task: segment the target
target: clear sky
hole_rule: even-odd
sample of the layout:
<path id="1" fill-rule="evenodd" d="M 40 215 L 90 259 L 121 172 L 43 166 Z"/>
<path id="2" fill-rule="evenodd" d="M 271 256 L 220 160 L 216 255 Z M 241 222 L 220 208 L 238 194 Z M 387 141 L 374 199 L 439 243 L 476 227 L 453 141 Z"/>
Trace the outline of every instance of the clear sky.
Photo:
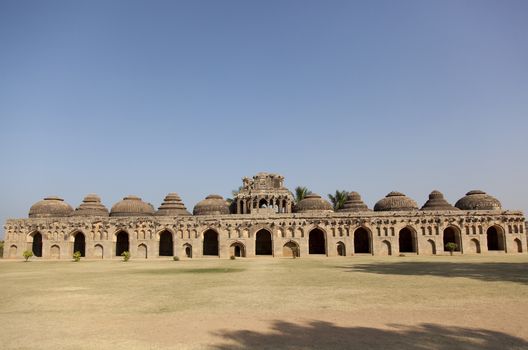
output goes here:
<path id="1" fill-rule="evenodd" d="M 422 205 L 432 189 L 439 189 L 452 204 L 471 189 L 482 189 L 501 200 L 505 208 L 527 210 L 528 90 L 528 1 L 461 1 L 306 1 L 50 1 L 0 0 L 0 221 L 10 217 L 26 217 L 31 204 L 48 195 L 59 195 L 76 208 L 86 193 L 98 192 L 107 208 L 128 194 L 136 194 L 157 207 L 168 192 L 179 192 L 189 210 L 210 192 L 227 196 L 241 184 L 241 178 L 262 171 L 284 174 L 289 189 L 301 184 L 325 196 L 336 189 L 357 190 L 370 207 L 391 190 L 403 191 Z"/>

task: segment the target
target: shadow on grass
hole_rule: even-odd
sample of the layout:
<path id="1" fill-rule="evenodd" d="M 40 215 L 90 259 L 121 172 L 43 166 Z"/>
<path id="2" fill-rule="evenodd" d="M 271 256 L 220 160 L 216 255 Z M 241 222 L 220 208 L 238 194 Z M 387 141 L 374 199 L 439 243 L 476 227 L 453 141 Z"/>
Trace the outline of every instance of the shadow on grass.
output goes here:
<path id="1" fill-rule="evenodd" d="M 360 264 L 343 267 L 352 272 L 362 272 L 380 274 L 390 274 L 395 275 L 418 276 L 425 275 L 443 277 L 462 277 L 475 279 L 484 281 L 503 282 L 515 282 L 524 284 L 528 284 L 528 263 L 468 263 L 446 262 L 400 262 L 396 263 L 370 264 Z"/>
<path id="2" fill-rule="evenodd" d="M 329 322 L 315 321 L 302 325 L 281 321 L 275 321 L 269 332 L 243 331 L 245 330 L 216 332 L 215 335 L 221 337 L 224 343 L 212 346 L 216 349 L 296 349 L 397 349 L 416 350 L 437 349 L 441 350 L 462 349 L 474 350 L 517 349 L 528 349 L 528 341 L 500 332 L 484 329 L 457 327 L 448 327 L 435 324 L 421 324 L 417 326 L 389 325 L 390 329 L 383 329 L 364 327 L 341 327 Z"/>
<path id="3" fill-rule="evenodd" d="M 163 269 L 145 269 L 134 271 L 137 273 L 159 275 L 186 274 L 219 274 L 228 273 L 241 272 L 246 269 L 240 268 L 165 268 Z"/>

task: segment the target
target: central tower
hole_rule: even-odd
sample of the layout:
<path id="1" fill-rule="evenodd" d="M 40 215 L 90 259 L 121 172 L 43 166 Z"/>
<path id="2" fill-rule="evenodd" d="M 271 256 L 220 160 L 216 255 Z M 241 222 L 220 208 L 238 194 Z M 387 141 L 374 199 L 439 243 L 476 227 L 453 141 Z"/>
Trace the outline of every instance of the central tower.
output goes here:
<path id="1" fill-rule="evenodd" d="M 294 199 L 292 194 L 288 189 L 284 187 L 284 177 L 278 174 L 264 173 L 259 173 L 251 178 L 243 177 L 243 186 L 234 199 L 236 204 L 236 214 L 251 214 L 260 213 L 264 214 L 277 213 L 291 213 Z"/>

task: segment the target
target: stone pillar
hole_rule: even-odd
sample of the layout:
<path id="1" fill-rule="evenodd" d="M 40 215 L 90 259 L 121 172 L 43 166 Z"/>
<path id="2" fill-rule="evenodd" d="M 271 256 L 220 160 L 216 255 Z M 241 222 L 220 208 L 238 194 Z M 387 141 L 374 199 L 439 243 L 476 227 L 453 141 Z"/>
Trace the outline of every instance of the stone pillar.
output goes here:
<path id="1" fill-rule="evenodd" d="M 239 214 L 241 213 L 241 200 L 239 199 L 237 199 L 237 206 L 236 213 Z"/>

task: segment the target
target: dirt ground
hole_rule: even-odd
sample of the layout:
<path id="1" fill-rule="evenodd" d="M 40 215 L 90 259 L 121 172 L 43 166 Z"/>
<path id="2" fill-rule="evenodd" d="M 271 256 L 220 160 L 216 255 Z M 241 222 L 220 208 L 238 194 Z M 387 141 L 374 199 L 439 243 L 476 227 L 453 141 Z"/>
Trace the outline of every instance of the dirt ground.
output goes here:
<path id="1" fill-rule="evenodd" d="M 490 256 L 372 257 L 278 259 L 264 258 L 228 260 L 208 259 L 181 261 L 164 260 L 144 261 L 82 261 L 78 263 L 42 261 L 0 261 L 0 349 L 366 349 L 528 349 L 528 255 Z"/>

